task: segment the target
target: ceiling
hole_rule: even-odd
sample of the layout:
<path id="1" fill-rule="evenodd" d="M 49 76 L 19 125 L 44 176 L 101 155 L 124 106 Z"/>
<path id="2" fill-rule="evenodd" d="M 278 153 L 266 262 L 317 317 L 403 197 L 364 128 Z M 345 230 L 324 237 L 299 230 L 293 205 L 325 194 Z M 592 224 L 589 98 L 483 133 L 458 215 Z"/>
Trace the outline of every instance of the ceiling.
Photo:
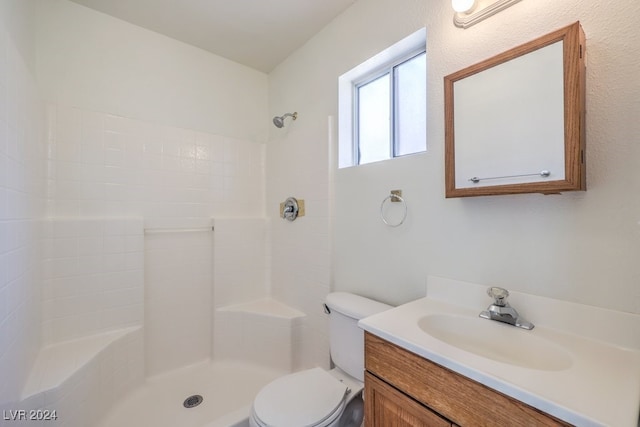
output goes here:
<path id="1" fill-rule="evenodd" d="M 351 0 L 71 0 L 77 3 L 206 50 L 218 55 L 267 73 L 303 44 L 355 1 Z"/>

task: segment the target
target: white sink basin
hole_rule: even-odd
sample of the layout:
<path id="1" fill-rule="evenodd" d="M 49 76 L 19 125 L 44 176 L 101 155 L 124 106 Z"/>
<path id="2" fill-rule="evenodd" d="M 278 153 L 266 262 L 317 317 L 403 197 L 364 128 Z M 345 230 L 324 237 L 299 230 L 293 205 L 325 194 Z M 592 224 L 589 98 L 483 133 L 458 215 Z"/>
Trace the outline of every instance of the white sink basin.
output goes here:
<path id="1" fill-rule="evenodd" d="M 572 358 L 569 352 L 555 343 L 539 337 L 535 335 L 530 331 L 495 321 L 475 317 L 459 316 L 444 314 L 434 314 L 421 317 L 418 321 L 418 325 L 421 330 L 435 338 L 448 344 L 482 357 L 496 361 L 526 368 L 547 371 L 559 371 L 569 368 L 572 363 Z"/>
<path id="2" fill-rule="evenodd" d="M 364 330 L 444 367 L 574 425 L 589 427 L 639 427 L 640 405 L 640 315 L 619 312 L 511 291 L 511 303 L 526 318 L 537 325 L 532 331 L 477 316 L 491 301 L 486 294 L 486 286 L 430 276 L 426 297 L 360 320 L 359 324 Z"/>

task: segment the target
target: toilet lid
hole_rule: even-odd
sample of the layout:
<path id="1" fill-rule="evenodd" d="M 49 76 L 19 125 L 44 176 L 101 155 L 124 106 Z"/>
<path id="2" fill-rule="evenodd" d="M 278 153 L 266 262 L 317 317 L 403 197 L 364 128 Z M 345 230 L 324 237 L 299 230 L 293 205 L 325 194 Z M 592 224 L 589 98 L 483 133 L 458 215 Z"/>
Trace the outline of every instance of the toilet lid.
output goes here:
<path id="1" fill-rule="evenodd" d="M 321 368 L 314 368 L 308 370 L 284 376 L 270 383 L 259 392 L 254 401 L 253 412 L 260 421 L 266 425 L 284 427 L 288 426 L 297 427 L 318 425 L 329 417 L 343 404 L 348 388 L 341 382 Z"/>

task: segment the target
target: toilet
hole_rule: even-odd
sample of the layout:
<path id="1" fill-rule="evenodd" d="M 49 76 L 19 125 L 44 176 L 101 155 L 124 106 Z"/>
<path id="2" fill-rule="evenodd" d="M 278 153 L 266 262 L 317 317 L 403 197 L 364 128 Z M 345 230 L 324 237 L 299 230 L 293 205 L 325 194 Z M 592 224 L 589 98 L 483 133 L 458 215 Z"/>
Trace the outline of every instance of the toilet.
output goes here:
<path id="1" fill-rule="evenodd" d="M 249 420 L 250 427 L 361 427 L 364 414 L 362 394 L 364 386 L 364 332 L 356 325 L 360 319 L 392 308 L 388 305 L 360 296 L 343 292 L 338 292 L 327 295 L 326 305 L 330 318 L 329 328 L 331 358 L 335 367 L 329 371 L 319 368 L 314 368 L 286 375 L 275 380 L 263 387 L 254 399 Z"/>

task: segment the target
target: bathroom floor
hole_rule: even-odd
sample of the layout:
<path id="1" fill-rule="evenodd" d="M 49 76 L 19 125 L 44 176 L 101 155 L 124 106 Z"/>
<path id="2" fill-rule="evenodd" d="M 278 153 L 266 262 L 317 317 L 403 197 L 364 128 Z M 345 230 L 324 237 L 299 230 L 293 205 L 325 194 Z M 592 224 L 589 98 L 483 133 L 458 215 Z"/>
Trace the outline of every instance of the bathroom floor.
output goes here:
<path id="1" fill-rule="evenodd" d="M 114 407 L 100 423 L 98 427 L 215 427 L 244 425 L 253 399 L 259 390 L 270 381 L 282 375 L 281 372 L 241 362 L 211 362 L 208 361 L 149 378 L 144 384 L 128 395 Z M 188 409 L 183 406 L 185 399 L 195 394 L 203 396 L 203 402 L 195 407 Z"/>

